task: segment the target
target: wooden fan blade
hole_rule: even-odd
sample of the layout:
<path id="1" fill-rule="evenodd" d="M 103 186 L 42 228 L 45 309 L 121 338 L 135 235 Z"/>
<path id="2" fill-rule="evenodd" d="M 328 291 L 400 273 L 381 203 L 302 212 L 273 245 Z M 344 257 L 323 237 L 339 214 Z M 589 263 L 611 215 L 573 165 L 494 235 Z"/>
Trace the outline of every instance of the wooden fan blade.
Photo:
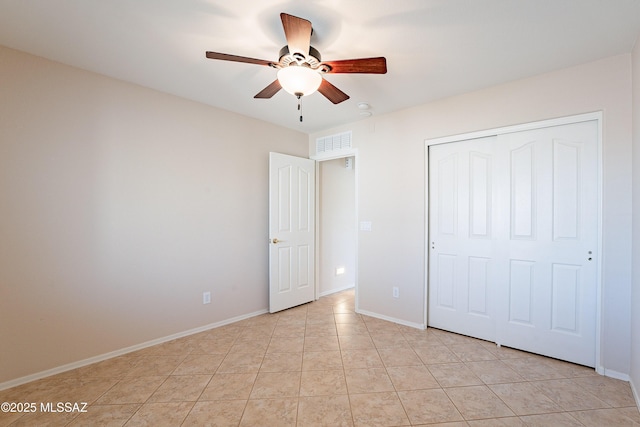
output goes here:
<path id="1" fill-rule="evenodd" d="M 312 32 L 312 25 L 310 21 L 284 13 L 281 13 L 280 15 L 290 55 L 291 54 L 300 53 L 306 58 L 309 54 L 310 41 Z"/>
<path id="2" fill-rule="evenodd" d="M 358 73 L 381 74 L 387 73 L 386 60 L 384 57 L 376 57 L 374 58 L 351 59 L 334 61 L 324 61 L 321 65 L 327 65 L 331 68 L 327 73 Z"/>
<path id="3" fill-rule="evenodd" d="M 206 51 L 206 57 L 210 59 L 214 59 L 221 60 L 253 64 L 269 66 L 274 62 L 269 61 L 240 56 L 233 55 L 221 53 Z"/>
<path id="4" fill-rule="evenodd" d="M 318 91 L 333 103 L 336 104 L 340 103 L 350 98 L 350 97 L 332 84 L 323 78 L 322 82 L 318 90 Z"/>
<path id="5" fill-rule="evenodd" d="M 275 81 L 270 84 L 257 94 L 253 97 L 255 98 L 266 99 L 270 98 L 276 94 L 281 88 L 281 85 L 277 79 Z"/>

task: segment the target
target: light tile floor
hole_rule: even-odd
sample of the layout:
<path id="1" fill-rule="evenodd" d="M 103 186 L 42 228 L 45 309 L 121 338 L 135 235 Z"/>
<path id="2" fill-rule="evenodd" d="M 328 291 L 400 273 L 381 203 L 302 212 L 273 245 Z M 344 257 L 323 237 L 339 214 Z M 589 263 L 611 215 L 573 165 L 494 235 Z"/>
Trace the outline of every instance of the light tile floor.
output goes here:
<path id="1" fill-rule="evenodd" d="M 506 348 L 497 348 L 494 344 L 434 329 L 423 331 L 355 314 L 353 290 L 323 297 L 318 301 L 271 315 L 263 315 L 118 357 L 0 392 L 0 402 L 89 402 L 86 413 L 64 413 L 0 414 L 0 426 L 123 426 L 367 426 L 447 425 L 451 427 L 466 426 L 640 426 L 640 417 L 628 383 L 600 376 L 591 369 Z"/>

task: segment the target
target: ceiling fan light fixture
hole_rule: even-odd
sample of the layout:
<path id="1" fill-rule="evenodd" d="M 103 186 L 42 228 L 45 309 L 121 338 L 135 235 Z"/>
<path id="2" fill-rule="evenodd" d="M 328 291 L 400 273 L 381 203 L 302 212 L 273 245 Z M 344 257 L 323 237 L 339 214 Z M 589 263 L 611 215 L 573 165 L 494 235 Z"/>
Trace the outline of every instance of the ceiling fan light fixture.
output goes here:
<path id="1" fill-rule="evenodd" d="M 298 106 L 301 111 L 301 98 L 318 91 L 327 99 L 335 105 L 350 99 L 348 95 L 323 78 L 322 75 L 327 73 L 338 74 L 383 74 L 387 73 L 386 59 L 382 57 L 358 58 L 322 62 L 320 52 L 310 45 L 313 30 L 311 21 L 281 12 L 280 16 L 287 44 L 280 49 L 279 58 L 277 62 L 211 51 L 206 51 L 206 57 L 210 59 L 236 62 L 266 66 L 278 69 L 278 78 L 253 97 L 257 99 L 267 99 L 271 98 L 282 89 L 298 98 Z"/>
<path id="2" fill-rule="evenodd" d="M 280 69 L 277 74 L 277 79 L 284 90 L 295 96 L 306 96 L 316 92 L 322 82 L 322 78 L 320 74 L 309 67 L 296 65 L 292 65 Z"/>

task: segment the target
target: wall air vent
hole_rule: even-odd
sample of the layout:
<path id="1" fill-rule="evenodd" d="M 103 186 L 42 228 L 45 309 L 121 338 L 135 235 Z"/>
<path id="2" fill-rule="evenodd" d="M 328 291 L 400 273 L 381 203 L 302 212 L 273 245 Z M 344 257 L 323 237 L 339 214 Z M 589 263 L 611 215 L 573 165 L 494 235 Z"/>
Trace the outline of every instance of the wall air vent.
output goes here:
<path id="1" fill-rule="evenodd" d="M 319 155 L 335 153 L 338 154 L 340 151 L 349 150 L 352 148 L 352 132 L 350 131 L 337 134 L 323 137 L 316 139 L 316 155 Z"/>

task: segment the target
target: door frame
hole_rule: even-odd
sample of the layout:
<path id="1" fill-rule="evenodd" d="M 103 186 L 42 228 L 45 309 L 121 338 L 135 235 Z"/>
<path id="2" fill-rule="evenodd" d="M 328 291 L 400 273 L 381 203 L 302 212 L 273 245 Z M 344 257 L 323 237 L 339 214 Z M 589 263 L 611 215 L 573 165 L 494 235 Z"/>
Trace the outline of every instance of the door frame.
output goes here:
<path id="1" fill-rule="evenodd" d="M 430 242 L 429 227 L 429 147 L 433 145 L 463 141 L 503 134 L 539 129 L 548 127 L 578 123 L 588 121 L 596 121 L 597 125 L 597 227 L 596 236 L 597 240 L 596 281 L 596 298 L 595 371 L 604 376 L 605 370 L 601 362 L 602 306 L 602 257 L 603 242 L 602 238 L 603 184 L 603 132 L 603 111 L 594 112 L 545 120 L 466 133 L 430 139 L 425 139 L 425 247 L 424 320 L 424 324 L 428 326 L 429 271 Z"/>
<path id="2" fill-rule="evenodd" d="M 346 150 L 342 150 L 320 155 L 309 156 L 309 158 L 316 161 L 316 180 L 316 192 L 315 197 L 316 213 L 315 232 L 316 236 L 315 243 L 315 280 L 316 284 L 315 291 L 315 298 L 317 301 L 320 297 L 319 293 L 320 273 L 320 241 L 319 237 L 320 233 L 320 205 L 319 201 L 320 193 L 320 170 L 319 163 L 325 161 L 340 159 L 344 159 L 350 157 L 354 157 L 355 168 L 354 172 L 355 176 L 355 202 L 355 243 L 354 254 L 355 258 L 354 273 L 354 293 L 355 291 L 354 306 L 355 312 L 359 312 L 358 293 L 358 257 L 359 237 L 358 228 L 359 216 L 358 212 L 359 200 L 359 180 L 358 151 L 357 147 Z"/>

